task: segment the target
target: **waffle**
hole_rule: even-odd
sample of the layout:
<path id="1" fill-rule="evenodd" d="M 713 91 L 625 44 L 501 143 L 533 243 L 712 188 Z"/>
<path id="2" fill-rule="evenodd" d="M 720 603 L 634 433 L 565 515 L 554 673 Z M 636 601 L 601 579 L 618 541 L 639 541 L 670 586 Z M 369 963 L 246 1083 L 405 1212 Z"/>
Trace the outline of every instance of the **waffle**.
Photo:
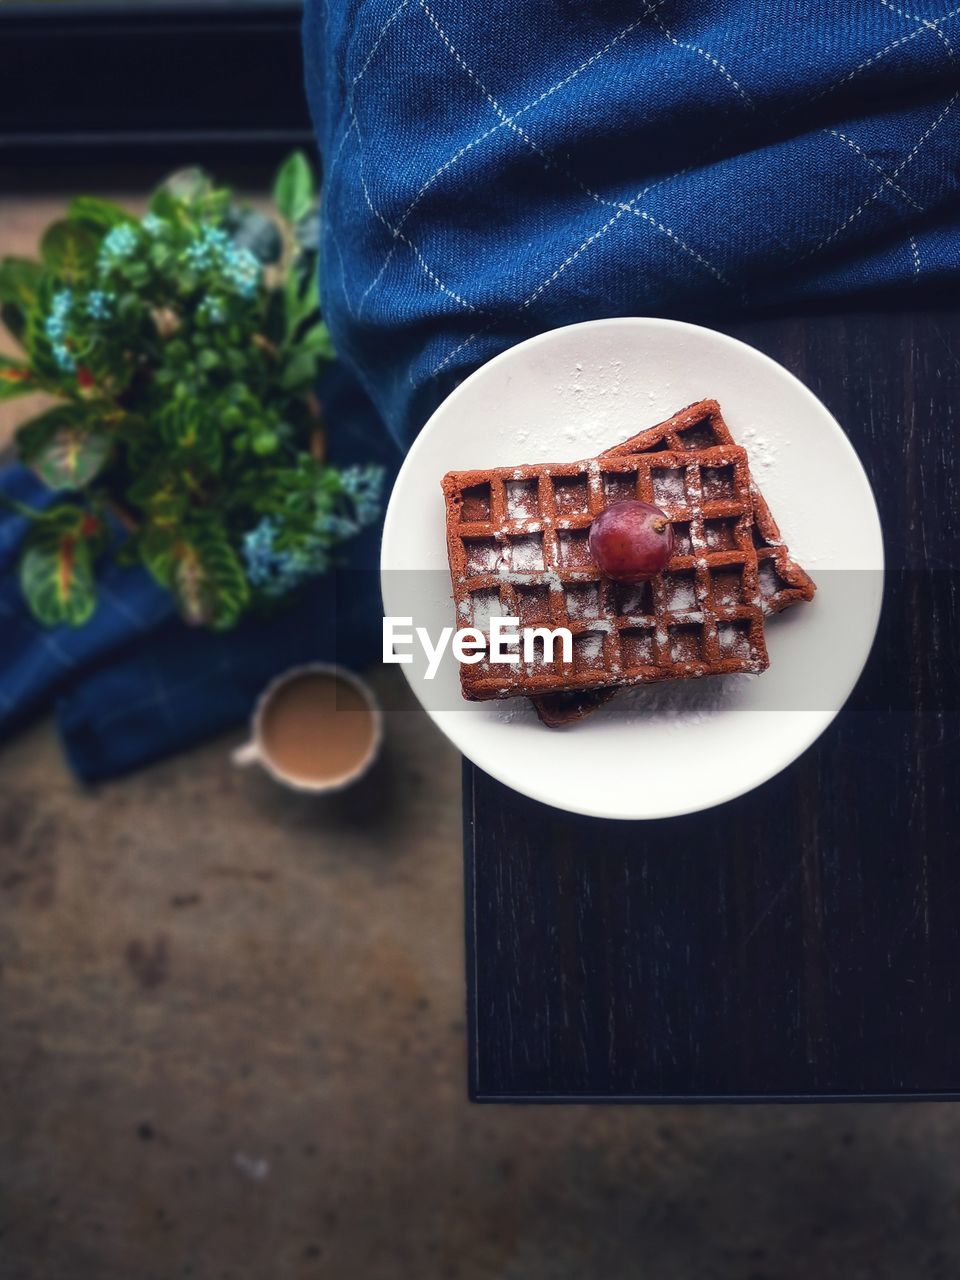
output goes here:
<path id="1" fill-rule="evenodd" d="M 766 613 L 777 613 L 794 604 L 812 599 L 816 588 L 812 579 L 791 557 L 765 499 L 751 477 L 754 525 L 754 540 L 757 550 L 761 605 Z M 689 450 L 735 443 L 716 400 L 702 400 L 680 411 L 667 420 L 643 431 L 605 452 L 603 456 L 615 456 L 662 449 Z"/>
<path id="2" fill-rule="evenodd" d="M 522 626 L 568 627 L 573 636 L 573 662 L 546 661 L 544 656 L 511 665 L 491 663 L 485 653 L 480 663 L 460 665 L 462 693 L 471 700 L 592 691 L 664 680 L 764 670 L 767 666 L 756 549 L 752 534 L 753 508 L 746 452 L 734 444 L 706 448 L 607 456 L 571 464 L 546 464 L 447 474 L 442 483 L 446 504 L 448 553 L 459 627 L 474 626 L 484 633 L 492 616 L 516 616 Z M 665 570 L 650 582 L 634 586 L 613 582 L 600 573 L 589 552 L 588 537 L 593 518 L 610 503 L 634 497 L 660 506 L 673 525 L 676 548 Z"/>
<path id="3" fill-rule="evenodd" d="M 566 693 L 553 693 L 531 698 L 539 719 L 549 728 L 561 728 L 584 719 L 613 698 L 619 691 L 618 686 L 607 686 L 602 688 Z"/>
<path id="4" fill-rule="evenodd" d="M 815 583 L 792 558 L 762 493 L 751 478 L 754 525 L 753 538 L 757 553 L 761 608 L 770 615 L 813 598 Z M 643 431 L 605 452 L 602 456 L 615 456 L 637 452 L 697 449 L 734 443 L 716 400 L 702 400 L 680 411 L 667 420 Z M 616 692 L 616 686 L 606 689 L 596 689 L 586 693 L 550 695 L 533 701 L 540 719 L 550 727 L 559 727 L 583 719 L 612 698 Z"/>

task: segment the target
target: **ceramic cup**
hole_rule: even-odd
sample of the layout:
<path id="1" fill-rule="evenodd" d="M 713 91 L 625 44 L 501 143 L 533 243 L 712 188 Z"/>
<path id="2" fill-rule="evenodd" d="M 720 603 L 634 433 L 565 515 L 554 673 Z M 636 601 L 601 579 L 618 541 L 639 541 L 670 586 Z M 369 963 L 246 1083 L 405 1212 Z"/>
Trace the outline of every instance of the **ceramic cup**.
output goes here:
<path id="1" fill-rule="evenodd" d="M 382 713 L 370 687 L 360 677 L 340 666 L 315 662 L 290 669 L 273 680 L 259 697 L 252 719 L 250 740 L 232 753 L 232 761 L 237 766 L 260 765 L 280 784 L 300 792 L 316 794 L 339 792 L 362 778 L 379 755 L 383 734 Z"/>

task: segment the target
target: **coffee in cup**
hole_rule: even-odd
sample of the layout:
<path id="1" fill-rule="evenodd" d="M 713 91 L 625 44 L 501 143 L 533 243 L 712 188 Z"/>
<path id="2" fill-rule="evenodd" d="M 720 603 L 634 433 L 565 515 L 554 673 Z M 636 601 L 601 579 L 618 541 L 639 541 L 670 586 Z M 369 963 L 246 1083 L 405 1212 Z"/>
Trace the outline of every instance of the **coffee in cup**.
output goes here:
<path id="1" fill-rule="evenodd" d="M 325 664 L 312 664 L 291 670 L 272 682 L 261 697 L 254 713 L 251 741 L 232 754 L 237 765 L 259 763 L 278 781 L 297 790 L 319 793 L 341 790 L 363 776 L 377 756 L 382 741 L 382 715 L 367 684 L 343 668 Z"/>

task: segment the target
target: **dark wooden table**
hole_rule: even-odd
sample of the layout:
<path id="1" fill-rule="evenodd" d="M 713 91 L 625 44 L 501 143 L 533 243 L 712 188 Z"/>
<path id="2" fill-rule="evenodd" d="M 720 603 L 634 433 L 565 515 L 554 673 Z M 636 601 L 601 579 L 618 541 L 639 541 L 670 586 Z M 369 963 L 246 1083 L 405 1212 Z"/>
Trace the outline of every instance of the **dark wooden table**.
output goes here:
<path id="1" fill-rule="evenodd" d="M 960 1097 L 960 603 L 955 569 L 960 551 L 960 313 L 927 312 L 775 320 L 728 330 L 785 364 L 821 397 L 847 431 L 870 477 L 883 520 L 888 570 L 882 618 L 874 650 L 855 693 L 829 730 L 788 770 L 747 796 L 706 813 L 650 823 L 604 822 L 572 816 L 527 800 L 467 764 L 464 771 L 470 1092 L 476 1101 L 625 1101 Z"/>

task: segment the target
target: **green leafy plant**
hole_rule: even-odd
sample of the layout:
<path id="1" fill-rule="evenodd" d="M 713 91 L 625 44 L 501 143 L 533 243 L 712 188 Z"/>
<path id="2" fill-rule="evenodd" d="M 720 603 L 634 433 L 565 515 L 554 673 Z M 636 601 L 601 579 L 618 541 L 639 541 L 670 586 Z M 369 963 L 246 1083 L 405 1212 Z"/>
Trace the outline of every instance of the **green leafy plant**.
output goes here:
<path id="1" fill-rule="evenodd" d="M 0 261 L 0 317 L 25 353 L 19 360 L 0 355 L 0 401 L 39 391 L 57 397 L 55 405 L 20 426 L 15 438 L 20 457 L 58 497 L 47 510 L 17 508 L 31 520 L 20 563 L 21 584 L 32 613 L 45 624 L 84 624 L 96 609 L 96 568 L 106 555 L 143 565 L 172 596 L 187 623 L 228 629 L 248 610 L 281 598 L 332 564 L 339 546 L 375 518 L 382 477 L 377 467 L 337 469 L 324 462 L 324 425 L 313 389 L 319 370 L 335 357 L 317 292 L 316 189 L 309 162 L 297 152 L 279 169 L 274 188 L 275 218 L 247 206 L 198 170 L 181 171 L 159 186 L 142 220 L 106 200 L 78 196 L 43 236 L 39 262 L 10 258 Z"/>

